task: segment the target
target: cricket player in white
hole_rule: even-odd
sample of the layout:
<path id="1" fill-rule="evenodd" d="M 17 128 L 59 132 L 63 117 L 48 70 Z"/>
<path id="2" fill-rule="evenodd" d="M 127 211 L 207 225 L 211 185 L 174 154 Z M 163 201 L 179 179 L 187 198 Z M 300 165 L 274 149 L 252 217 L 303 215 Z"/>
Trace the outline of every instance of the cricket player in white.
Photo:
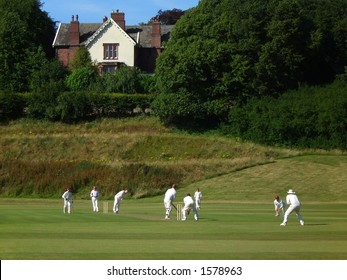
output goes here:
<path id="1" fill-rule="evenodd" d="M 183 200 L 184 206 L 182 210 L 182 221 L 185 221 L 187 217 L 187 213 L 188 215 L 191 208 L 192 209 L 194 214 L 194 219 L 197 220 L 198 220 L 198 214 L 195 206 L 194 201 L 189 193 L 188 193 L 184 199 Z"/>
<path id="2" fill-rule="evenodd" d="M 166 219 L 170 219 L 170 215 L 172 208 L 172 206 L 171 206 L 176 197 L 176 185 L 174 184 L 173 183 L 172 187 L 167 190 L 164 197 L 164 205 L 166 213 L 165 218 Z"/>
<path id="3" fill-rule="evenodd" d="M 113 212 L 117 214 L 119 213 L 120 203 L 128 192 L 128 191 L 129 190 L 125 189 L 120 191 L 114 196 L 114 201 Z"/>
<path id="4" fill-rule="evenodd" d="M 202 194 L 200 190 L 199 191 L 199 187 L 196 192 L 194 194 L 195 203 L 196 209 L 200 209 L 200 204 L 202 196 Z"/>
<path id="5" fill-rule="evenodd" d="M 286 202 L 289 206 L 286 211 L 284 215 L 284 219 L 282 223 L 281 222 L 281 226 L 286 226 L 288 220 L 288 216 L 294 211 L 295 211 L 301 225 L 303 226 L 304 224 L 304 222 L 300 213 L 301 204 L 297 196 L 294 191 L 290 189 L 287 193 Z"/>
<path id="6" fill-rule="evenodd" d="M 285 213 L 285 205 L 286 205 L 278 195 L 276 195 L 275 198 L 274 202 L 275 210 L 275 216 L 279 216 L 280 214 L 280 212 Z"/>
<path id="7" fill-rule="evenodd" d="M 71 190 L 69 188 L 63 193 L 62 197 L 64 201 L 64 203 L 63 212 L 66 213 L 66 211 L 69 215 L 71 212 L 73 200 L 73 198 Z"/>
<path id="8" fill-rule="evenodd" d="M 98 199 L 99 193 L 96 186 L 94 186 L 93 189 L 90 194 L 91 200 L 92 202 L 93 212 L 98 212 Z"/>

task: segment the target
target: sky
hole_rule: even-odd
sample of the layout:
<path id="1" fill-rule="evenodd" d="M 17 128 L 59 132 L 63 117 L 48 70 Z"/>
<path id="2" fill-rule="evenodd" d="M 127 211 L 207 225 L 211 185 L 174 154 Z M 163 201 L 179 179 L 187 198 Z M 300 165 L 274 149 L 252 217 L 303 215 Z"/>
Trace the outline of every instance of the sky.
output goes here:
<path id="1" fill-rule="evenodd" d="M 200 0 L 41 0 L 42 6 L 42 10 L 47 12 L 49 16 L 52 20 L 57 22 L 68 23 L 71 21 L 72 15 L 78 15 L 80 23 L 101 23 L 104 16 L 110 17 L 111 11 L 114 10 L 114 11 L 118 10 L 125 13 L 125 17 L 126 25 L 136 25 L 140 23 L 146 23 L 157 14 L 159 10 L 168 10 L 175 9 L 185 10 L 197 6 Z"/>

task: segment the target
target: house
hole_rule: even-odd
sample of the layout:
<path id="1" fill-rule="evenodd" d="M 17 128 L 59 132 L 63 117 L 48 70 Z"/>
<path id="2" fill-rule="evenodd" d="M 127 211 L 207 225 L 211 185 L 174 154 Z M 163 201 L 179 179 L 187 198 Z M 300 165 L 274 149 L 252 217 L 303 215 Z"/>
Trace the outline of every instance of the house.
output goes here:
<path id="1" fill-rule="evenodd" d="M 77 49 L 83 45 L 87 48 L 90 53 L 92 61 L 96 63 L 101 73 L 112 72 L 122 65 L 137 67 L 146 72 L 153 72 L 155 68 L 155 63 L 156 59 L 164 49 L 163 42 L 168 41 L 173 25 L 162 25 L 157 20 L 148 25 L 134 26 L 126 26 L 124 13 L 117 11 L 112 11 L 110 18 L 104 17 L 102 23 L 80 23 L 78 15 L 72 17 L 71 23 L 60 23 L 54 39 L 53 46 L 57 58 L 67 67 L 71 61 Z"/>

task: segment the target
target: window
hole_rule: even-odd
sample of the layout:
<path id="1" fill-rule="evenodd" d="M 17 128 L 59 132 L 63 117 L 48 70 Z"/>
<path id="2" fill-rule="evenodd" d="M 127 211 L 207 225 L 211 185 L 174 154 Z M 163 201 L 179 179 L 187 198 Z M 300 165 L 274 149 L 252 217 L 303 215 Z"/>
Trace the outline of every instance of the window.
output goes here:
<path id="1" fill-rule="evenodd" d="M 117 60 L 118 58 L 118 44 L 104 44 L 104 59 L 107 60 Z"/>
<path id="2" fill-rule="evenodd" d="M 116 68 L 115 66 L 104 66 L 103 68 L 103 72 L 106 73 L 114 73 Z"/>

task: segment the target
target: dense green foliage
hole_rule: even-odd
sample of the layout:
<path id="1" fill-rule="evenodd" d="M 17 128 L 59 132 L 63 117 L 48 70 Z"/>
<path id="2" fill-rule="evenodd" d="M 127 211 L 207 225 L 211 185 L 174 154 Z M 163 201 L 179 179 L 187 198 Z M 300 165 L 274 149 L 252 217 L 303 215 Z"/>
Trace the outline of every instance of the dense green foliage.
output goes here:
<path id="1" fill-rule="evenodd" d="M 52 91 L 45 91 L 43 92 L 38 92 L 30 94 L 30 93 L 23 95 L 23 99 L 25 100 L 27 105 L 27 109 L 26 116 L 30 118 L 39 119 L 57 120 L 57 116 L 55 107 L 57 103 L 57 97 L 61 93 Z"/>
<path id="2" fill-rule="evenodd" d="M 43 52 L 46 57 L 53 56 L 52 43 L 55 33 L 55 24 L 46 12 L 41 11 L 41 2 L 38 0 L 0 0 L 0 88 L 15 91 L 25 91 L 29 89 L 30 83 L 30 78 L 33 71 L 44 64 L 45 60 L 36 59 L 38 52 Z"/>
<path id="3" fill-rule="evenodd" d="M 291 91 L 287 92 L 277 99 L 270 97 L 259 99 L 255 98 L 251 100 L 244 106 L 236 106 L 230 111 L 229 120 L 229 124 L 224 128 L 226 133 L 256 142 L 271 145 L 284 145 L 304 148 L 342 149 L 347 151 L 347 83 L 344 81 L 338 81 L 326 87 L 307 87 L 297 91 Z"/>
<path id="4" fill-rule="evenodd" d="M 9 92 L 4 92 L 0 91 L 0 122 L 18 118 L 23 116 L 24 114 L 25 101 L 21 97 L 20 95 L 15 93 Z"/>
<path id="5" fill-rule="evenodd" d="M 155 79 L 153 75 L 143 73 L 142 71 L 135 67 L 123 66 L 111 73 L 105 73 L 101 75 L 98 74 L 96 66 L 90 63 L 89 65 L 85 63 L 85 65 L 74 68 L 66 77 L 65 84 L 70 91 L 87 91 L 91 93 L 115 93 L 115 92 L 128 94 L 143 93 L 147 93 L 152 92 L 155 83 Z"/>
<path id="6" fill-rule="evenodd" d="M 69 66 L 70 70 L 72 70 L 72 71 L 76 69 L 85 67 L 89 67 L 93 65 L 89 51 L 84 46 L 80 46 L 77 50 Z"/>
<path id="7" fill-rule="evenodd" d="M 112 94 L 90 93 L 85 91 L 67 92 L 44 91 L 44 92 L 29 93 L 21 94 L 9 92 L 0 92 L 0 122 L 17 119 L 23 117 L 27 117 L 33 119 L 43 119 L 53 121 L 73 122 L 80 121 L 90 121 L 98 118 L 109 117 L 117 118 L 135 116 L 143 114 L 150 114 L 150 108 L 153 96 L 146 94 Z"/>
<path id="8" fill-rule="evenodd" d="M 81 67 L 74 69 L 70 75 L 66 78 L 66 84 L 69 90 L 71 91 L 75 91 L 88 90 L 96 81 L 98 77 L 97 76 L 97 72 L 95 67 L 91 66 L 87 66 L 85 67 Z"/>
<path id="9" fill-rule="evenodd" d="M 114 72 L 106 74 L 101 77 L 101 82 L 103 86 L 105 92 L 110 93 L 114 92 L 129 93 L 129 94 L 136 93 L 143 93 L 144 91 L 141 85 L 141 72 L 138 68 L 134 67 L 122 66 Z"/>
<path id="10" fill-rule="evenodd" d="M 41 58 L 44 63 L 34 70 L 31 76 L 30 85 L 30 89 L 32 92 L 45 94 L 46 93 L 58 93 L 63 91 L 66 89 L 65 80 L 68 73 L 66 68 L 56 59 L 49 60 L 43 57 Z"/>
<path id="11" fill-rule="evenodd" d="M 152 101 L 152 96 L 143 94 L 112 94 L 90 93 L 86 91 L 79 91 L 56 93 L 52 91 L 22 95 L 23 101 L 26 101 L 27 107 L 26 116 L 30 118 L 39 119 L 45 119 L 55 121 L 72 122 L 77 121 L 88 120 L 105 117 L 120 117 L 131 116 L 145 113 Z M 0 106 L 2 103 L 1 98 L 0 100 Z M 15 116 L 19 117 L 20 115 Z"/>
<path id="12" fill-rule="evenodd" d="M 148 94 L 123 94 L 121 93 L 117 94 L 90 94 L 89 96 L 92 107 L 92 115 L 99 118 L 106 117 L 121 117 L 132 116 L 140 114 L 145 114 L 149 113 L 148 109 L 150 108 L 153 97 Z"/>
<path id="13" fill-rule="evenodd" d="M 98 79 L 98 75 L 97 68 L 93 65 L 89 51 L 83 46 L 80 46 L 77 50 L 69 66 L 71 72 L 66 78 L 66 84 L 67 88 L 71 91 L 80 91 L 87 90 L 91 89 Z"/>
<path id="14" fill-rule="evenodd" d="M 165 51 L 158 59 L 156 67 L 158 95 L 155 104 L 155 111 L 163 122 L 177 124 L 195 124 L 202 125 L 217 124 L 227 118 L 230 108 L 236 104 L 245 103 L 250 97 L 269 96 L 277 96 L 286 90 L 298 88 L 300 84 L 317 84 L 331 82 L 337 74 L 342 73 L 347 61 L 347 0 L 325 0 L 321 1 L 311 0 L 202 0 L 197 7 L 187 12 L 177 23 Z"/>
<path id="15" fill-rule="evenodd" d="M 154 20 L 156 20 L 160 22 L 161 24 L 166 25 L 174 25 L 180 19 L 182 15 L 186 12 L 179 9 L 173 9 L 171 10 L 159 10 L 156 16 L 152 17 L 149 23 Z"/>

